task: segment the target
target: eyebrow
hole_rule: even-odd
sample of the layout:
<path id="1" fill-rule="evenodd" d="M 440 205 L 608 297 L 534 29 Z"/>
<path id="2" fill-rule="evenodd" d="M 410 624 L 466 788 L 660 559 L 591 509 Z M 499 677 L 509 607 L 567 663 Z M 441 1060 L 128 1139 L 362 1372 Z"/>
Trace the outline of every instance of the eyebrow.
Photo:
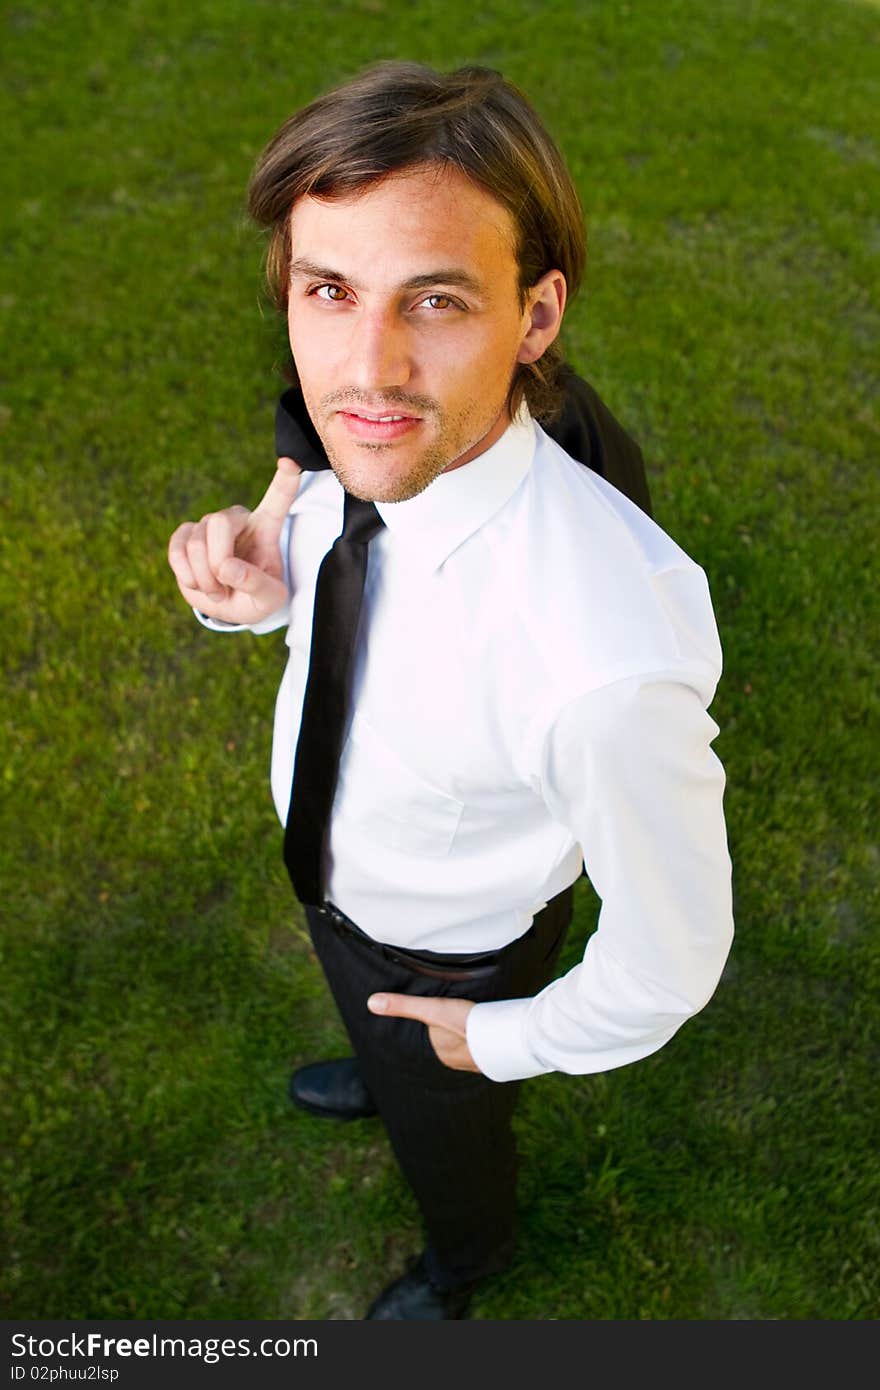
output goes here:
<path id="1" fill-rule="evenodd" d="M 470 273 L 459 267 L 441 267 L 408 278 L 396 287 L 398 291 L 415 291 L 439 284 L 454 286 L 482 296 L 485 292 L 483 285 Z M 346 284 L 357 290 L 364 288 L 344 273 L 329 267 L 320 265 L 305 258 L 295 258 L 290 265 L 291 277 L 298 276 L 318 279 L 325 281 Z"/>

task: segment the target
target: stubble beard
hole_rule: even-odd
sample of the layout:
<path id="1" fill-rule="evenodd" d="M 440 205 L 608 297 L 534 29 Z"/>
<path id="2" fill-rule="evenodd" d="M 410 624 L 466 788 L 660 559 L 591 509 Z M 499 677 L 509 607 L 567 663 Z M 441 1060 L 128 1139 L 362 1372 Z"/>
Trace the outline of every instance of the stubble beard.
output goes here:
<path id="1" fill-rule="evenodd" d="M 452 460 L 439 443 L 425 450 L 413 463 L 403 476 L 391 477 L 384 481 L 372 478 L 368 481 L 362 468 L 350 459 L 343 459 L 333 446 L 325 442 L 325 448 L 331 467 L 347 492 L 365 501 L 396 502 L 409 500 L 425 490 L 445 469 Z M 388 453 L 395 447 L 390 444 L 378 444 L 359 443 L 356 447 L 358 451 L 376 457 L 376 462 L 383 453 Z"/>
<path id="2" fill-rule="evenodd" d="M 353 456 L 344 457 L 328 437 L 330 431 L 318 430 L 332 469 L 347 492 L 362 500 L 389 503 L 409 500 L 423 491 L 455 461 L 470 449 L 492 429 L 503 407 L 503 403 L 491 414 L 478 414 L 475 409 L 465 409 L 450 419 L 434 406 L 431 417 L 438 421 L 439 427 L 435 441 L 414 459 L 403 474 L 390 473 L 388 478 L 366 477 L 363 469 L 357 466 L 360 453 L 372 455 L 377 463 L 383 452 L 393 457 L 394 443 L 353 443 Z M 389 402 L 389 410 L 401 402 Z"/>

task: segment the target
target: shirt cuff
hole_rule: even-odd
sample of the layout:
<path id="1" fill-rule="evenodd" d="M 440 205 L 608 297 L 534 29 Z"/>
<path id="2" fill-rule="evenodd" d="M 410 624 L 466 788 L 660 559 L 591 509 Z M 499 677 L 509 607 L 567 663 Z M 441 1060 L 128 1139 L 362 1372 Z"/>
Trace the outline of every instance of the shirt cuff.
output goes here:
<path id="1" fill-rule="evenodd" d="M 290 608 L 289 599 L 283 606 L 257 623 L 237 625 L 209 617 L 198 610 L 193 609 L 194 615 L 201 625 L 212 631 L 224 633 L 235 633 L 247 631 L 257 635 L 262 635 L 289 624 Z"/>
<path id="2" fill-rule="evenodd" d="M 499 1082 L 523 1079 L 548 1073 L 554 1069 L 539 1061 L 526 1043 L 526 1021 L 532 998 L 479 1002 L 469 1012 L 466 1025 L 466 1039 L 470 1052 L 480 1071 L 493 1080 Z"/>
<path id="3" fill-rule="evenodd" d="M 246 625 L 236 625 L 212 618 L 208 616 L 196 609 L 193 609 L 194 614 L 199 623 L 206 628 L 212 631 L 225 632 L 238 632 L 247 630 Z"/>

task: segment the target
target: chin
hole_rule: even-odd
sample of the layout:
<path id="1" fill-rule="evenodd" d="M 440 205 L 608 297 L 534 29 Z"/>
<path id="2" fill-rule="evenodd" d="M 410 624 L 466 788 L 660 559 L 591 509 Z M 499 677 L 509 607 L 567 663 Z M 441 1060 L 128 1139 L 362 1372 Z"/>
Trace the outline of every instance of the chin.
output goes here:
<path id="1" fill-rule="evenodd" d="M 337 477 L 347 491 L 362 500 L 389 503 L 408 500 L 425 490 L 449 465 L 445 454 L 431 452 L 405 466 L 394 466 L 390 458 L 382 459 L 382 451 L 377 451 L 374 461 L 366 461 L 362 457 L 351 460 L 340 457 L 337 451 L 328 452 L 328 458 Z"/>
<path id="2" fill-rule="evenodd" d="M 343 475 L 339 470 L 334 468 L 338 478 L 347 492 L 362 500 L 383 503 L 392 503 L 406 501 L 416 496 L 434 481 L 436 474 L 427 479 L 411 479 L 406 477 L 392 480 L 386 478 L 369 480 L 361 473 Z"/>

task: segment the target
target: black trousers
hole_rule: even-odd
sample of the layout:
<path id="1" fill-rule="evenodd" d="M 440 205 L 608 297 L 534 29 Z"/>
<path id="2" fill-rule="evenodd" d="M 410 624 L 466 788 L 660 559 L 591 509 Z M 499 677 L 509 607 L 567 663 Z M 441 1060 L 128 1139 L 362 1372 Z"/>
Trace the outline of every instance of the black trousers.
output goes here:
<path id="1" fill-rule="evenodd" d="M 568 888 L 545 906 L 524 936 L 490 956 L 469 958 L 392 950 L 374 942 L 333 907 L 305 908 L 313 944 L 399 1164 L 418 1201 L 426 1229 L 428 1273 L 438 1286 L 448 1290 L 502 1269 L 512 1258 L 515 1236 L 517 1154 L 511 1122 L 521 1082 L 497 1083 L 480 1074 L 453 1070 L 442 1064 L 431 1046 L 427 1027 L 418 1021 L 373 1015 L 365 1006 L 369 995 L 379 990 L 484 1001 L 532 996 L 554 977 L 556 961 L 572 916 L 572 888 Z"/>

